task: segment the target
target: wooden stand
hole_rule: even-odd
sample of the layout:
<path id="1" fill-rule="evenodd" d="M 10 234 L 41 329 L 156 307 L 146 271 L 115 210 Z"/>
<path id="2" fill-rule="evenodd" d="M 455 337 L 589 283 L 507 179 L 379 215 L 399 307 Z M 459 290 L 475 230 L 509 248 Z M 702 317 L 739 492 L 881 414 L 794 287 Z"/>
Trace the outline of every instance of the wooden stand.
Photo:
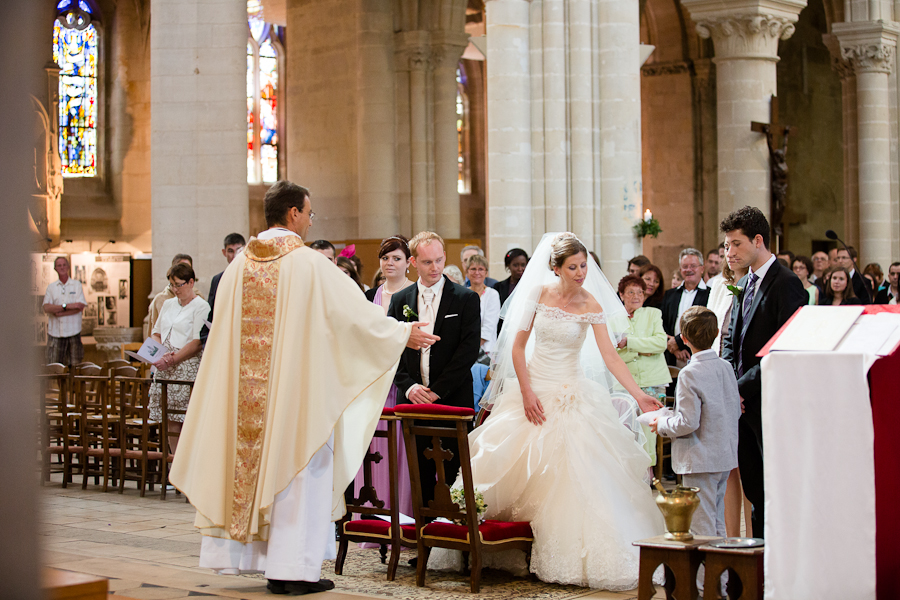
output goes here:
<path id="1" fill-rule="evenodd" d="M 105 600 L 109 599 L 108 590 L 108 582 L 106 578 L 48 568 L 44 568 L 42 585 L 46 597 L 50 600 Z"/>
<path id="2" fill-rule="evenodd" d="M 651 600 L 656 590 L 652 580 L 654 572 L 660 564 L 664 565 L 665 575 L 665 588 L 667 600 L 697 600 L 699 593 L 696 582 L 699 567 L 704 557 L 698 548 L 712 541 L 720 539 L 715 537 L 695 536 L 691 541 L 683 542 L 667 540 L 663 535 L 634 542 L 640 549 L 640 563 L 638 593 L 638 600 Z"/>
<path id="3" fill-rule="evenodd" d="M 764 571 L 763 562 L 765 547 L 735 549 L 717 548 L 709 546 L 704 546 L 699 549 L 704 554 L 705 562 L 705 576 L 704 580 L 705 598 L 719 599 L 718 591 L 721 574 L 727 569 L 730 573 L 727 598 L 731 600 L 762 600 L 763 596 Z M 739 578 L 741 585 L 737 592 L 732 591 L 737 586 L 733 579 L 735 575 Z"/>

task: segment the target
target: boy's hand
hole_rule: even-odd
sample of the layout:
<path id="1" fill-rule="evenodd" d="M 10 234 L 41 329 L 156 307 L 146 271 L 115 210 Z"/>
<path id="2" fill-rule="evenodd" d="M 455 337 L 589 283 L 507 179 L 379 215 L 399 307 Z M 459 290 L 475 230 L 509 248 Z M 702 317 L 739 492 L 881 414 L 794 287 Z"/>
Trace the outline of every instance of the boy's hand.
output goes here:
<path id="1" fill-rule="evenodd" d="M 658 421 L 658 417 L 649 424 L 649 427 L 652 433 L 657 434 Z"/>
<path id="2" fill-rule="evenodd" d="M 744 399 L 741 395 L 740 400 L 741 414 L 744 414 L 745 412 L 745 408 Z"/>

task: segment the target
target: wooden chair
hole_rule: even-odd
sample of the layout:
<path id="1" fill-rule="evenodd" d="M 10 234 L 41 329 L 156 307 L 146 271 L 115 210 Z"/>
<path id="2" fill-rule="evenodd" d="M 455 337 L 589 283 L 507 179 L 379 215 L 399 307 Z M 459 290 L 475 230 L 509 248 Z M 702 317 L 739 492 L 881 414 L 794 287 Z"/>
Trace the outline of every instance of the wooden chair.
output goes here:
<path id="1" fill-rule="evenodd" d="M 111 374 L 114 370 L 120 367 L 129 367 L 133 366 L 128 360 L 122 359 L 111 359 L 113 360 L 106 361 L 103 366 L 103 369 L 107 374 Z"/>
<path id="2" fill-rule="evenodd" d="M 50 479 L 52 470 L 51 457 L 55 455 L 60 457 L 59 468 L 56 472 L 64 471 L 66 430 L 65 424 L 68 419 L 69 408 L 68 387 L 68 370 L 64 365 L 56 363 L 43 366 L 43 373 L 38 374 L 40 407 L 40 426 L 42 485 Z"/>
<path id="3" fill-rule="evenodd" d="M 475 416 L 474 409 L 432 404 L 403 404 L 395 407 L 395 414 L 401 418 L 411 479 L 417 538 L 417 586 L 424 586 L 428 558 L 431 548 L 439 547 L 463 551 L 464 566 L 471 554 L 470 586 L 473 593 L 479 592 L 483 553 L 516 549 L 524 551 L 529 562 L 533 539 L 530 522 L 507 522 L 488 520 L 479 524 L 474 514 L 468 514 L 451 500 L 451 490 L 447 477 L 456 475 L 446 472 L 444 463 L 453 458 L 453 453 L 442 446 L 441 440 L 455 440 L 458 444 L 465 501 L 467 507 L 475 507 L 475 490 L 472 478 L 468 440 L 468 424 Z M 424 452 L 425 458 L 436 462 L 437 482 L 434 489 L 434 498 L 426 507 L 422 499 L 422 484 L 416 476 L 419 472 L 416 439 L 420 436 L 432 439 L 432 446 Z M 437 518 L 466 523 L 465 525 L 431 521 Z M 423 421 L 434 424 L 421 425 Z"/>
<path id="4" fill-rule="evenodd" d="M 186 385 L 193 389 L 194 381 L 182 380 L 174 380 L 158 379 L 154 381 L 162 386 L 160 403 L 162 416 L 160 425 L 161 431 L 161 442 L 163 457 L 161 464 L 161 487 L 160 499 L 165 501 L 167 493 L 169 464 L 174 461 L 175 451 L 170 449 L 170 438 L 178 439 L 181 431 L 170 431 L 169 424 L 173 416 L 181 415 L 183 419 L 187 411 L 183 409 L 175 409 L 168 406 L 169 385 Z M 175 494 L 180 494 L 177 489 Z"/>
<path id="5" fill-rule="evenodd" d="M 103 476 L 103 492 L 108 491 L 111 464 L 110 449 L 118 446 L 119 440 L 118 413 L 113 413 L 109 397 L 110 390 L 109 379 L 106 375 L 77 375 L 72 378 L 77 407 L 80 413 L 81 443 L 84 459 L 82 489 L 86 489 L 89 477 L 94 476 L 96 486 L 99 482 L 99 477 Z"/>
<path id="6" fill-rule="evenodd" d="M 160 428 L 159 423 L 152 422 L 149 417 L 149 392 L 151 380 L 147 378 L 116 376 L 114 389 L 118 392 L 120 442 L 119 448 L 110 448 L 110 456 L 116 459 L 116 472 L 119 482 L 119 493 L 123 493 L 126 479 L 138 482 L 141 497 L 144 497 L 148 482 L 153 492 L 153 484 L 161 482 L 163 454 L 159 437 Z M 119 367 L 125 369 L 138 370 L 132 367 Z M 129 469 L 129 461 L 133 464 Z"/>
<path id="7" fill-rule="evenodd" d="M 373 437 L 387 440 L 390 489 L 389 494 L 390 508 L 385 508 L 385 502 L 377 497 L 377 489 L 372 485 L 374 465 L 381 462 L 384 457 L 378 452 L 368 451 L 363 461 L 364 484 L 357 498 L 353 498 L 353 482 L 349 487 L 345 499 L 347 506 L 347 513 L 345 518 L 338 522 L 339 540 L 339 547 L 335 564 L 335 575 L 341 575 L 350 542 L 362 543 L 367 542 L 381 545 L 383 563 L 386 556 L 386 544 L 390 541 L 391 553 L 386 580 L 394 581 L 402 547 L 416 548 L 415 525 L 400 525 L 399 516 L 399 473 L 397 439 L 398 417 L 395 416 L 393 408 L 384 408 L 380 419 L 387 424 L 387 431 L 376 430 Z M 389 521 L 377 517 L 365 519 L 352 520 L 353 514 L 374 516 L 379 515 L 391 517 Z"/>

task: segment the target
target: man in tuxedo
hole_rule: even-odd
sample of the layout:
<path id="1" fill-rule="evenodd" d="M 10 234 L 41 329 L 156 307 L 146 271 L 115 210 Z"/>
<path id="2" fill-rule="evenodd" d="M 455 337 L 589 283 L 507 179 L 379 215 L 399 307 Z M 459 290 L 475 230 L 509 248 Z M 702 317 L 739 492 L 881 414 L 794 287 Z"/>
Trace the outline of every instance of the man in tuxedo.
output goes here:
<path id="1" fill-rule="evenodd" d="M 719 226 L 724 234 L 729 264 L 749 269 L 748 274 L 737 283 L 743 289 L 733 306 L 729 331 L 725 339 L 722 358 L 731 363 L 735 370 L 744 413 L 740 418 L 738 455 L 741 478 L 745 494 L 753 506 L 753 537 L 764 537 L 763 439 L 761 409 L 762 381 L 760 359 L 756 355 L 797 310 L 808 303 L 809 297 L 796 275 L 788 268 L 783 266 L 768 249 L 770 232 L 768 220 L 758 208 L 746 206 L 728 215 Z"/>
<path id="2" fill-rule="evenodd" d="M 838 249 L 836 257 L 836 264 L 849 272 L 855 295 L 859 298 L 862 304 L 871 304 L 874 297 L 874 293 L 869 282 L 860 274 L 856 268 L 857 253 L 854 247 L 851 246 Z"/>
<path id="3" fill-rule="evenodd" d="M 226 260 L 229 265 L 246 244 L 244 237 L 238 233 L 229 233 L 224 240 L 224 246 L 222 253 Z M 212 278 L 209 290 L 208 301 L 210 309 L 208 320 L 211 323 L 213 319 L 215 300 L 217 289 L 224 271 L 217 274 Z M 209 333 L 209 328 L 204 324 L 200 333 L 201 345 L 205 346 Z"/>
<path id="4" fill-rule="evenodd" d="M 680 272 L 684 280 L 681 285 L 676 288 L 666 291 L 662 303 L 663 323 L 668 339 L 666 355 L 666 360 L 669 365 L 674 365 L 679 361 L 686 364 L 690 357 L 690 351 L 681 339 L 680 320 L 683 313 L 692 306 L 706 306 L 709 298 L 709 290 L 703 279 L 704 274 L 702 253 L 694 248 L 685 248 L 679 255 Z"/>
<path id="5" fill-rule="evenodd" d="M 876 296 L 875 304 L 886 304 L 895 305 L 900 303 L 900 262 L 894 262 L 889 266 L 888 285 L 881 288 Z"/>
<path id="6" fill-rule="evenodd" d="M 405 322 L 404 307 L 408 307 L 418 315 L 417 320 L 429 323 L 421 329 L 440 338 L 435 344 L 422 350 L 406 349 L 402 354 L 394 380 L 399 390 L 397 403 L 435 403 L 459 407 L 472 408 L 474 401 L 471 368 L 476 361 L 481 340 L 480 299 L 478 294 L 452 282 L 442 274 L 447 259 L 443 239 L 435 233 L 426 231 L 418 234 L 408 242 L 413 265 L 419 274 L 417 284 L 396 293 L 392 298 L 387 315 Z M 425 458 L 423 453 L 431 445 L 430 441 L 417 437 L 420 476 L 423 498 L 426 503 L 434 498 L 436 471 L 434 461 Z M 449 465 L 448 479 L 452 480 L 460 467 L 458 446 L 444 441 L 454 456 Z"/>

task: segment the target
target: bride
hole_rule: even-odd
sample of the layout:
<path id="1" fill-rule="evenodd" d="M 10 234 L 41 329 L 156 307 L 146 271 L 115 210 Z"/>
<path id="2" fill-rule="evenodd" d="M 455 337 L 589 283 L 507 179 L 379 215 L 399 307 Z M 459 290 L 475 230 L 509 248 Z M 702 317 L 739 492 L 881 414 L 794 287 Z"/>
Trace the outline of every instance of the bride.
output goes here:
<path id="1" fill-rule="evenodd" d="M 637 587 L 639 556 L 633 541 L 662 534 L 664 525 L 645 478 L 651 460 L 642 446 L 644 439 L 637 421 L 635 402 L 646 412 L 662 406 L 638 387 L 616 351 L 606 324 L 624 308 L 612 288 L 574 233 L 545 234 L 507 306 L 505 324 L 498 343 L 489 398 L 494 407 L 489 418 L 470 435 L 474 486 L 484 494 L 488 518 L 515 521 L 530 521 L 535 535 L 530 569 L 543 581 L 614 590 L 629 590 Z M 630 393 L 612 392 L 614 378 Z"/>

